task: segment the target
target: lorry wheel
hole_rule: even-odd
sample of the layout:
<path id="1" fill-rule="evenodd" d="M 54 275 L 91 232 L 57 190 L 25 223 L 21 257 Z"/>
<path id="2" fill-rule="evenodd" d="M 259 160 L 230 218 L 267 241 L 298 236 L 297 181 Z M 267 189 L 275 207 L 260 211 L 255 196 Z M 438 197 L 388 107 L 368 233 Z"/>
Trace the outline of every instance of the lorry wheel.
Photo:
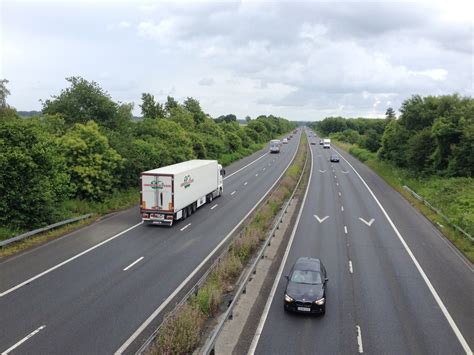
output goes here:
<path id="1" fill-rule="evenodd" d="M 208 197 L 208 201 L 210 204 L 213 200 L 213 196 L 212 193 L 211 194 L 210 193 Z"/>
<path id="2" fill-rule="evenodd" d="M 192 216 L 191 215 L 193 212 L 192 206 L 188 206 L 187 208 L 188 216 Z"/>
<path id="3" fill-rule="evenodd" d="M 182 220 L 184 220 L 188 217 L 187 208 L 184 208 L 182 211 Z"/>
<path id="4" fill-rule="evenodd" d="M 197 204 L 195 203 L 193 203 L 192 208 L 192 213 L 194 213 L 197 209 Z"/>

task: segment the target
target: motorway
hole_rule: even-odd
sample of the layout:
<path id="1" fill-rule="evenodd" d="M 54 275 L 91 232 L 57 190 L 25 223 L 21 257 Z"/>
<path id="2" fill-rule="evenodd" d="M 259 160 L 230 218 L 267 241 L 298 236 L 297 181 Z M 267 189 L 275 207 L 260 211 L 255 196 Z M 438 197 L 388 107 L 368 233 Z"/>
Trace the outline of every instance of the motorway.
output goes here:
<path id="1" fill-rule="evenodd" d="M 474 288 L 473 267 L 436 229 L 405 200 L 367 167 L 349 155 L 334 148 L 324 149 L 318 143 L 320 138 L 310 137 L 318 145 L 312 145 L 312 168 L 311 179 L 299 218 L 295 226 L 262 316 L 255 317 L 258 325 L 249 353 L 264 354 L 341 354 L 358 353 L 381 354 L 456 354 L 471 353 L 474 345 Z M 283 308 L 283 299 L 286 282 L 285 277 L 299 256 L 319 257 L 325 265 L 328 273 L 327 307 L 325 316 L 312 316 L 286 313 Z M 328 157 L 336 151 L 344 158 L 340 163 L 330 163 Z"/>
<path id="2" fill-rule="evenodd" d="M 92 225 L 0 263 L 0 353 L 43 354 L 102 354 L 118 352 L 132 353 L 161 320 L 164 312 L 176 302 L 180 295 L 185 294 L 217 254 L 231 232 L 257 204 L 283 173 L 296 152 L 300 136 L 299 132 L 289 143 L 284 145 L 280 154 L 267 154 L 267 148 L 227 167 L 223 196 L 200 208 L 194 215 L 170 228 L 142 225 L 137 207 L 110 216 Z"/>

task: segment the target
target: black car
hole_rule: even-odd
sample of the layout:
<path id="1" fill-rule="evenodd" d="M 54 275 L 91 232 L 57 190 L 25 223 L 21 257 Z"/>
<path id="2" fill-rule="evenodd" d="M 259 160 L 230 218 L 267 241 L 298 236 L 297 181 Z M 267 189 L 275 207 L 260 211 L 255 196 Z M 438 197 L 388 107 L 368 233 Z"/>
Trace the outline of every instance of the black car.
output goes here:
<path id="1" fill-rule="evenodd" d="M 317 142 L 311 141 L 311 145 L 315 145 L 316 143 Z"/>
<path id="2" fill-rule="evenodd" d="M 321 145 L 325 144 L 324 143 L 322 139 L 319 141 L 320 146 Z"/>
<path id="3" fill-rule="evenodd" d="M 323 264 L 320 259 L 307 257 L 301 257 L 296 262 L 287 277 L 287 284 L 284 296 L 284 309 L 288 311 L 315 314 L 325 314 L 326 306 L 326 285 L 328 281 L 327 274 Z"/>
<path id="4" fill-rule="evenodd" d="M 329 160 L 331 161 L 329 162 L 339 162 L 339 159 L 338 155 L 334 155 L 336 154 L 332 155 L 331 155 Z"/>

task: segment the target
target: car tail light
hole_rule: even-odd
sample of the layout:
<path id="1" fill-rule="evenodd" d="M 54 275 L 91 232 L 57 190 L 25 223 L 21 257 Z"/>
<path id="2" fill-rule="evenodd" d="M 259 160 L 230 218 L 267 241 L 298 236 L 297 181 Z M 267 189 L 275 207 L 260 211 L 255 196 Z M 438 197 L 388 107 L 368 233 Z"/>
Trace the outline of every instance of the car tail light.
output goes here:
<path id="1" fill-rule="evenodd" d="M 149 218 L 149 217 L 148 213 L 143 213 L 142 216 L 144 218 Z"/>

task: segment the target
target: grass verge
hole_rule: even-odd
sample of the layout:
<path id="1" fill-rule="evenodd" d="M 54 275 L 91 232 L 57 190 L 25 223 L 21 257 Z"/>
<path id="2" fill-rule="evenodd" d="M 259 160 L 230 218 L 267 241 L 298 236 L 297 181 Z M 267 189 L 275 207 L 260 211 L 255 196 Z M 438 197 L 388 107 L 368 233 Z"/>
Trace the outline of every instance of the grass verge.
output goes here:
<path id="1" fill-rule="evenodd" d="M 402 187 L 406 185 L 420 195 L 449 218 L 451 222 L 458 225 L 468 233 L 474 236 L 474 178 L 451 178 L 434 176 L 420 177 L 413 176 L 406 170 L 397 167 L 387 162 L 379 160 L 375 154 L 359 147 L 338 141 L 337 145 L 367 165 L 400 193 L 441 231 L 470 261 L 474 263 L 474 243 L 447 223 L 443 218 L 415 198 Z"/>
<path id="2" fill-rule="evenodd" d="M 200 289 L 197 294 L 192 296 L 182 307 L 174 311 L 171 316 L 165 318 L 157 337 L 149 353 L 154 354 L 184 354 L 191 353 L 199 345 L 206 320 L 211 319 L 217 315 L 222 304 L 222 296 L 233 291 L 236 282 L 244 267 L 251 259 L 266 236 L 276 215 L 296 186 L 298 179 L 302 172 L 308 149 L 306 136 L 302 135 L 298 151 L 294 161 L 284 175 L 278 186 L 256 210 L 245 227 L 240 234 L 232 243 L 227 254 L 210 274 L 204 285 Z M 182 335 L 191 330 L 188 337 Z M 178 331 L 181 326 L 184 331 Z"/>
<path id="3" fill-rule="evenodd" d="M 66 219 L 90 213 L 94 213 L 93 217 L 66 225 L 49 231 L 38 234 L 17 242 L 8 245 L 0 249 L 0 258 L 8 257 L 21 251 L 43 243 L 50 240 L 57 238 L 84 226 L 89 225 L 96 221 L 102 215 L 131 207 L 139 203 L 139 194 L 137 188 L 114 192 L 108 199 L 103 202 L 93 202 L 81 200 L 71 200 L 67 201 L 59 207 L 61 210 L 61 215 Z M 14 230 L 3 228 L 0 231 L 0 240 L 4 240 L 27 231 L 24 230 Z"/>

